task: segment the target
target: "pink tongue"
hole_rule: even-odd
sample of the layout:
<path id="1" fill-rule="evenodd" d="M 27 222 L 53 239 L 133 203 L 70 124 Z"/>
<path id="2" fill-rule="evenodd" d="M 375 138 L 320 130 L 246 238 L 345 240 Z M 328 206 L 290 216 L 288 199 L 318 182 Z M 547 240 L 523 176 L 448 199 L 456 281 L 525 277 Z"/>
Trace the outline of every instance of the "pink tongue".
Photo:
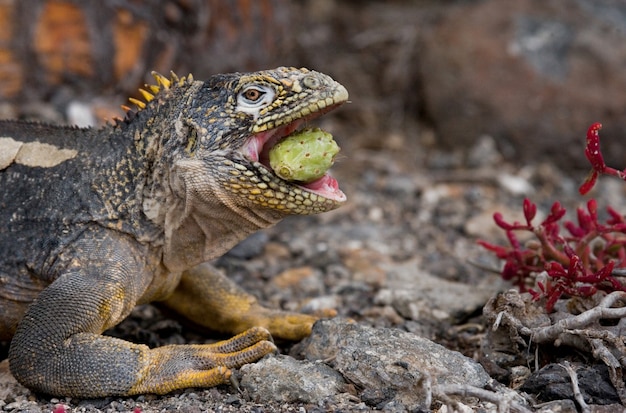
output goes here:
<path id="1" fill-rule="evenodd" d="M 337 180 L 331 176 L 326 173 L 324 176 L 312 182 L 305 184 L 299 184 L 304 188 L 312 192 L 327 198 L 342 202 L 346 200 L 346 196 L 339 188 Z"/>

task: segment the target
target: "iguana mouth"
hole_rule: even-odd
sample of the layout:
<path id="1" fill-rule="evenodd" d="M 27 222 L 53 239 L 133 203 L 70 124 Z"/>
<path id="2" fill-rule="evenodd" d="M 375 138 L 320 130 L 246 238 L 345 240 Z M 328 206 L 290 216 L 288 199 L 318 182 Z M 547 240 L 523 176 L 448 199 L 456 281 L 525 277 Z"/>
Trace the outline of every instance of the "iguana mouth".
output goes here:
<path id="1" fill-rule="evenodd" d="M 250 137 L 243 149 L 243 153 L 250 161 L 259 165 L 273 172 L 269 162 L 269 152 L 273 146 L 277 144 L 280 140 L 302 128 L 307 122 L 307 118 L 302 118 L 294 121 L 286 125 L 255 134 Z M 320 178 L 306 184 L 302 183 L 289 182 L 282 179 L 274 173 L 274 176 L 289 185 L 293 185 L 322 197 L 338 202 L 344 202 L 347 198 L 345 194 L 339 189 L 339 185 L 336 179 L 327 172 Z"/>

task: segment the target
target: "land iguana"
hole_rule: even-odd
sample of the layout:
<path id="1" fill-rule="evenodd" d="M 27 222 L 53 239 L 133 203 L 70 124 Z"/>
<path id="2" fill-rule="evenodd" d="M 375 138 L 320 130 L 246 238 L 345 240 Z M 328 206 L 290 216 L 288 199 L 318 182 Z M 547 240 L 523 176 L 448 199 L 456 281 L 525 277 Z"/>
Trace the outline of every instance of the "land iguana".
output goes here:
<path id="1" fill-rule="evenodd" d="M 18 381 L 37 392 L 83 398 L 150 393 L 162 394 L 185 387 L 207 387 L 229 382 L 232 369 L 254 361 L 276 350 L 270 336 L 296 341 L 310 334 L 314 316 L 267 309 L 206 262 L 225 254 L 235 244 L 257 230 L 271 226 L 287 215 L 320 213 L 340 206 L 347 199 L 330 174 L 305 185 L 282 180 L 268 167 L 268 151 L 280 139 L 303 127 L 308 121 L 348 101 L 347 89 L 326 75 L 310 70 L 283 67 L 268 71 L 216 75 L 203 82 L 186 77 L 154 75 L 158 83 L 141 90 L 145 100 L 133 100 L 139 109 L 130 111 L 124 119 L 98 129 L 55 126 L 15 121 L 0 122 L 0 341 L 10 341 L 9 368 Z M 124 319 L 136 305 L 157 301 L 197 324 L 238 336 L 215 344 L 162 346 L 153 349 L 101 334 Z"/>

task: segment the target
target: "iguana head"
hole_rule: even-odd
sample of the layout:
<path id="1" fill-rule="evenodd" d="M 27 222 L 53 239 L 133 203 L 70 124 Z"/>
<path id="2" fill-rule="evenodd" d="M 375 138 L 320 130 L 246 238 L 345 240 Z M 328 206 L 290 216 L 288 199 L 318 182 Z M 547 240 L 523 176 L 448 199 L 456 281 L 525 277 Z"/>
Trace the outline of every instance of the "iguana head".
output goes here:
<path id="1" fill-rule="evenodd" d="M 269 150 L 282 138 L 304 127 L 310 121 L 346 102 L 349 96 L 346 89 L 327 75 L 306 69 L 282 68 L 252 73 L 233 73 L 214 76 L 203 82 L 187 78 L 155 76 L 159 84 L 141 92 L 149 104 L 133 100 L 142 109 L 136 114 L 140 119 L 134 123 L 142 136 L 135 140 L 145 147 L 139 149 L 155 164 L 149 167 L 153 176 L 144 192 L 144 213 L 156 222 L 166 221 L 166 226 L 172 230 L 186 228 L 187 233 L 193 232 L 192 227 L 199 227 L 206 236 L 222 225 L 221 240 L 226 232 L 239 232 L 234 238 L 240 238 L 254 228 L 266 227 L 288 214 L 314 214 L 338 208 L 346 199 L 335 179 L 328 174 L 307 184 L 286 181 L 276 175 L 269 164 Z M 247 225 L 246 231 L 238 231 Z"/>
<path id="2" fill-rule="evenodd" d="M 291 213 L 303 214 L 323 212 L 337 207 L 346 200 L 335 179 L 327 173 L 320 178 L 307 184 L 290 182 L 281 179 L 272 170 L 269 160 L 270 149 L 283 138 L 302 128 L 311 120 L 334 109 L 348 100 L 348 93 L 346 89 L 327 75 L 305 69 L 280 68 L 274 71 L 244 76 L 239 79 L 234 89 L 237 101 L 234 109 L 236 113 L 245 113 L 251 122 L 242 142 L 238 167 L 245 166 L 246 170 L 253 171 L 266 185 L 261 184 L 262 192 L 257 200 L 261 205 L 285 210 Z M 271 197 L 266 199 L 265 192 Z"/>
<path id="3" fill-rule="evenodd" d="M 186 171 L 183 176 L 185 190 L 192 188 L 197 193 L 206 192 L 210 180 L 210 197 L 220 197 L 231 206 L 245 206 L 259 210 L 266 209 L 285 214 L 310 214 L 323 212 L 339 207 L 346 199 L 335 178 L 327 174 L 312 182 L 305 184 L 286 181 L 276 175 L 269 164 L 269 150 L 282 138 L 302 128 L 310 121 L 346 102 L 349 94 L 344 87 L 325 74 L 304 69 L 282 67 L 272 70 L 250 73 L 234 73 L 214 76 L 204 82 L 192 82 L 179 107 L 181 112 L 177 118 L 169 120 L 176 126 L 178 139 L 165 152 L 176 154 L 175 164 Z M 159 86 L 175 87 L 176 83 L 189 83 L 189 79 L 167 79 L 156 75 Z M 151 94 L 143 94 L 148 100 L 152 100 Z"/>

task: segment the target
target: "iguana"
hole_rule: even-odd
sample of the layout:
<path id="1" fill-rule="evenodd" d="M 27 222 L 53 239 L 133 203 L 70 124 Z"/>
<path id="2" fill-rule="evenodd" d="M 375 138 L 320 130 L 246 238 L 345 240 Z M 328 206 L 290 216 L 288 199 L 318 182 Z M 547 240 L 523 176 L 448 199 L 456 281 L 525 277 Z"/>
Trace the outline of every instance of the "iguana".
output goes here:
<path id="1" fill-rule="evenodd" d="M 188 77 L 154 75 L 158 83 L 140 90 L 145 100 L 132 100 L 138 107 L 121 120 L 98 129 L 54 126 L 14 121 L 0 122 L 0 340 L 10 340 L 9 361 L 11 371 L 21 384 L 42 393 L 83 398 L 150 393 L 162 394 L 185 387 L 206 387 L 228 382 L 231 370 L 276 351 L 270 335 L 295 341 L 309 335 L 315 316 L 266 309 L 206 262 L 220 256 L 251 233 L 272 225 L 287 215 L 320 213 L 340 206 L 347 198 L 329 174 L 305 185 L 284 181 L 275 175 L 268 164 L 268 150 L 281 138 L 303 127 L 308 121 L 348 101 L 347 89 L 326 75 L 310 70 L 283 67 L 268 71 L 214 75 L 204 82 Z M 212 345 L 176 345 L 151 348 L 100 334 L 123 320 L 138 303 L 159 302 L 197 324 L 238 336 Z"/>

